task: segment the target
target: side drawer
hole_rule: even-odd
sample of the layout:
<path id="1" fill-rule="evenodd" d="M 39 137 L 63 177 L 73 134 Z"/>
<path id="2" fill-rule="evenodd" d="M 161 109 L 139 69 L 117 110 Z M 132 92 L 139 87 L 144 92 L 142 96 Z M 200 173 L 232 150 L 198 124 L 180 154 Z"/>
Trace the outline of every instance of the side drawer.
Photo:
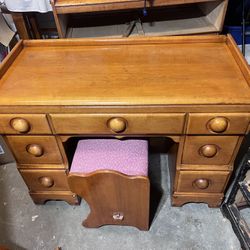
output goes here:
<path id="1" fill-rule="evenodd" d="M 56 140 L 54 136 L 6 136 L 7 141 L 15 157 L 17 162 L 21 164 L 59 164 L 63 162 L 62 157 L 57 144 Z"/>
<path id="2" fill-rule="evenodd" d="M 179 174 L 178 179 L 177 192 L 188 192 L 209 193 L 220 193 L 224 192 L 225 185 L 227 184 L 227 181 L 230 175 L 230 172 L 224 171 L 180 171 Z"/>
<path id="3" fill-rule="evenodd" d="M 209 113 L 205 114 L 197 113 L 190 113 L 187 128 L 187 134 L 245 134 L 249 123 L 250 121 L 250 113 L 233 114 L 227 113 Z"/>
<path id="4" fill-rule="evenodd" d="M 24 180 L 30 191 L 36 192 L 37 191 L 65 191 L 69 190 L 69 186 L 68 185 L 66 171 L 64 170 L 35 170 L 19 169 L 20 172 Z"/>
<path id="5" fill-rule="evenodd" d="M 184 113 L 172 114 L 164 114 L 159 114 L 51 114 L 53 125 L 56 133 L 61 134 L 115 134 L 119 133 L 126 134 L 180 134 L 183 130 L 185 114 Z"/>
<path id="6" fill-rule="evenodd" d="M 0 133 L 3 134 L 51 134 L 51 131 L 45 114 L 0 114 Z"/>
<path id="7" fill-rule="evenodd" d="M 184 150 L 183 148 L 182 162 L 183 164 L 204 165 L 225 165 L 229 164 L 233 156 L 236 147 L 240 137 L 234 136 L 186 136 Z"/>

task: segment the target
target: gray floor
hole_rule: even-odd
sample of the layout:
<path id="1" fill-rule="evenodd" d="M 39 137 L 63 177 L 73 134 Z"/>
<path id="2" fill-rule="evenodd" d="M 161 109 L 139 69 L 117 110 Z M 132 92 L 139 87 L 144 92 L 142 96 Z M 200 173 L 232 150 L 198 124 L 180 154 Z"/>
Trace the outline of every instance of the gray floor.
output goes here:
<path id="1" fill-rule="evenodd" d="M 144 232 L 131 227 L 109 226 L 105 226 L 98 229 L 86 229 L 81 226 L 81 221 L 88 213 L 89 209 L 84 200 L 79 207 L 70 206 L 64 202 L 58 202 L 54 201 L 48 202 L 44 205 L 34 205 L 27 192 L 27 189 L 14 164 L 5 165 L 0 167 L 0 245 L 5 244 L 11 247 L 11 249 L 24 249 L 37 250 L 44 249 L 49 250 L 59 246 L 64 250 L 90 249 L 91 250 L 120 250 L 127 249 L 131 250 L 144 249 L 156 250 L 165 249 L 194 249 L 229 250 L 240 249 L 239 242 L 234 234 L 230 224 L 222 215 L 219 209 L 210 209 L 204 204 L 188 204 L 180 208 L 171 207 L 169 194 L 167 166 L 167 155 L 152 155 L 150 158 L 150 170 L 152 179 L 162 187 L 163 191 L 163 195 L 154 220 L 151 226 L 150 231 Z"/>

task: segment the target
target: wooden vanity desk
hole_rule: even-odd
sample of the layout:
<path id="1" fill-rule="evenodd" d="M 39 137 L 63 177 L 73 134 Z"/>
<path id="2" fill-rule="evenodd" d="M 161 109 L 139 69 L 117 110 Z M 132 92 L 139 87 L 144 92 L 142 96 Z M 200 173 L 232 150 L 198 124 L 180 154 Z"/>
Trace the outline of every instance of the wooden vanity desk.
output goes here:
<path id="1" fill-rule="evenodd" d="M 67 182 L 67 173 L 70 166 L 67 151 L 69 138 L 119 136 L 130 137 L 170 137 L 175 143 L 177 151 L 174 158 L 176 162 L 173 167 L 172 204 L 178 207 L 188 202 L 204 202 L 213 207 L 219 205 L 223 197 L 225 188 L 233 169 L 233 162 L 243 137 L 249 129 L 250 115 L 250 76 L 248 66 L 234 42 L 231 36 L 191 36 L 182 37 L 141 38 L 108 40 L 75 40 L 21 41 L 1 65 L 0 72 L 0 133 L 5 139 L 16 159 L 18 169 L 29 189 L 31 196 L 35 203 L 42 203 L 49 199 L 64 200 L 72 204 L 77 203 L 77 198 L 69 189 Z"/>

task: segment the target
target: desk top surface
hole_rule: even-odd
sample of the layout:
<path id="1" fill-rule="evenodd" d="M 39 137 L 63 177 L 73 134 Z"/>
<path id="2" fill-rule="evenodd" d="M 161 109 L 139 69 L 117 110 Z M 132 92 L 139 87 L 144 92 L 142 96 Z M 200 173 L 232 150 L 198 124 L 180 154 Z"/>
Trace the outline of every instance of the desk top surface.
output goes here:
<path id="1" fill-rule="evenodd" d="M 0 78 L 0 105 L 166 105 L 239 104 L 250 104 L 249 72 L 245 62 L 228 42 L 228 38 L 221 36 L 208 36 L 200 37 L 193 37 L 133 39 L 103 41 L 99 40 L 89 40 L 23 41 L 19 53 L 15 52 L 16 56 L 12 55 L 12 64 L 10 56 L 5 63 L 5 74 L 2 67 L 2 78 Z"/>

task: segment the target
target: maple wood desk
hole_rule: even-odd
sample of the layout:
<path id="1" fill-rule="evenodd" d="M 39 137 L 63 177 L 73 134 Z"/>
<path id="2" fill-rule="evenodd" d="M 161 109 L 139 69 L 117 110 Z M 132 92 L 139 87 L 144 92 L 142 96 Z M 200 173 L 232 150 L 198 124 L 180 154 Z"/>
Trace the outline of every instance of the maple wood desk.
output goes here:
<path id="1" fill-rule="evenodd" d="M 229 178 L 233 169 L 233 162 L 243 136 L 247 132 L 250 119 L 250 76 L 248 66 L 230 36 L 195 36 L 187 37 L 151 38 L 112 40 L 73 40 L 21 41 L 0 67 L 0 132 L 4 137 L 15 157 L 19 171 L 27 185 L 34 202 L 41 203 L 50 199 L 61 199 L 73 204 L 78 202 L 76 196 L 70 192 L 67 182 L 67 173 L 69 166 L 67 152 L 69 139 L 73 137 L 101 136 L 159 136 L 170 137 L 175 143 L 177 151 L 173 158 L 177 162 L 172 166 L 173 182 L 172 204 L 178 206 L 188 202 L 205 202 L 212 206 L 219 206 Z"/>

